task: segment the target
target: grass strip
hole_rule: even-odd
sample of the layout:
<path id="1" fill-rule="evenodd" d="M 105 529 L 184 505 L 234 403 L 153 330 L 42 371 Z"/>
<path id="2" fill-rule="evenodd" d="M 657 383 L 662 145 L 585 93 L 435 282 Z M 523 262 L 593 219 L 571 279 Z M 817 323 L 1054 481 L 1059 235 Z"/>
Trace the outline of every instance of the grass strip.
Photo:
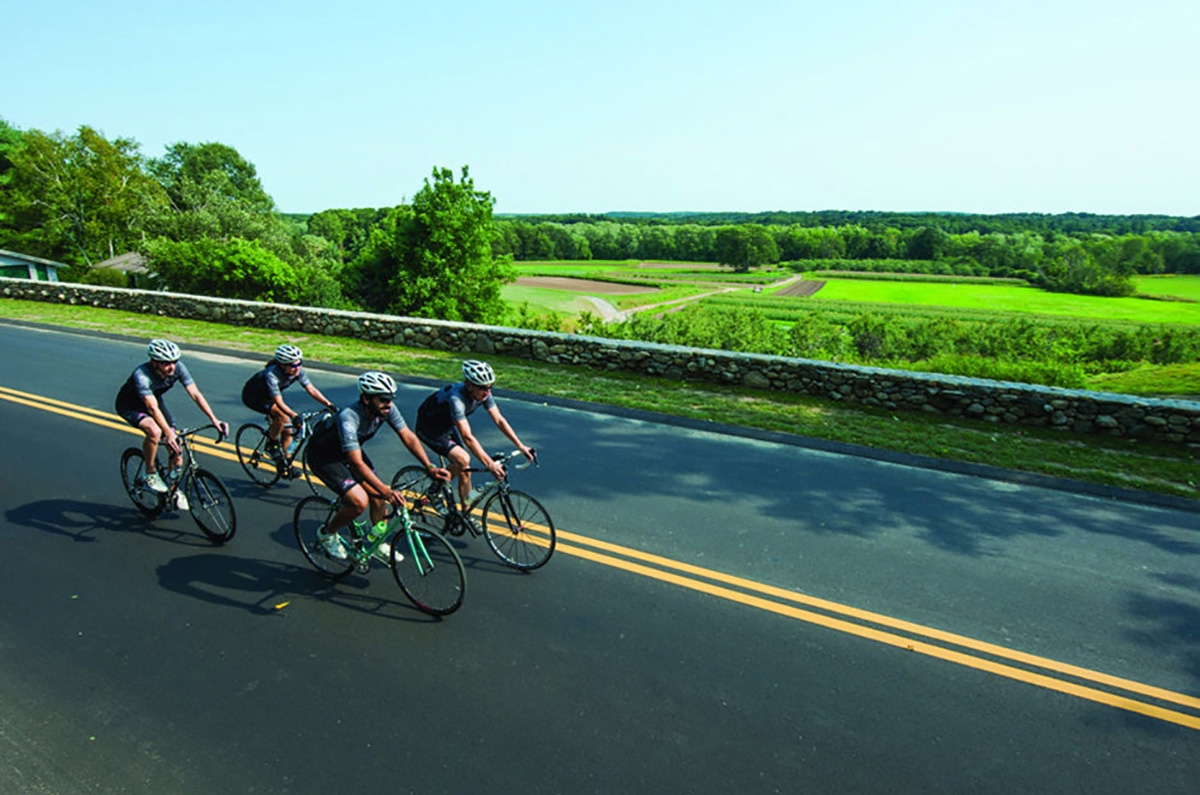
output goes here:
<path id="1" fill-rule="evenodd" d="M 979 464 L 1193 499 L 1200 498 L 1197 448 L 1100 436 L 1078 436 L 1047 429 L 1018 427 L 911 412 L 892 412 L 817 398 L 700 383 L 692 383 L 497 356 L 488 357 L 500 372 L 502 388 L 541 395 L 729 424 L 954 461 Z M 328 337 L 67 305 L 0 299 L 0 317 L 148 338 L 160 336 L 185 342 L 269 354 L 284 338 L 304 348 L 307 360 L 447 380 L 457 379 L 461 354 L 403 347 L 339 337 Z"/>

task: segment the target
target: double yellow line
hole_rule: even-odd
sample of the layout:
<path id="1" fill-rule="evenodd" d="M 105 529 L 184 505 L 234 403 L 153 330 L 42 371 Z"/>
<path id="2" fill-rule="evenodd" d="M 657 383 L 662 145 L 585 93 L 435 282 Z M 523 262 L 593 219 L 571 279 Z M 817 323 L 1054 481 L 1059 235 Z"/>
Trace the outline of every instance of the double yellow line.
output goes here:
<path id="1" fill-rule="evenodd" d="M 1065 694 L 1200 731 L 1200 698 L 1126 679 L 792 591 L 576 534 L 557 530 L 559 552 L 769 612 Z M 117 430 L 140 434 L 116 415 L 0 386 L 0 399 Z M 229 460 L 237 460 L 233 444 L 196 439 L 196 449 Z"/>

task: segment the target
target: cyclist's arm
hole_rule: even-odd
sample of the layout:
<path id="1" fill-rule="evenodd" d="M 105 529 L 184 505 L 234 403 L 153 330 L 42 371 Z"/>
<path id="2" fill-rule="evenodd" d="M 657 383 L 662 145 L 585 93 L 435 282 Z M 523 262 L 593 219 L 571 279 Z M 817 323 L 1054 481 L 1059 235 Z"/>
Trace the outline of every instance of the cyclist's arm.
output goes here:
<path id="1" fill-rule="evenodd" d="M 287 405 L 282 396 L 282 394 L 276 394 L 272 400 L 274 405 L 284 416 L 288 420 L 294 420 L 298 413 L 293 410 Z"/>
<path id="2" fill-rule="evenodd" d="M 468 421 L 464 418 L 456 421 L 455 425 L 459 432 L 464 446 L 475 456 L 492 475 L 498 479 L 503 479 L 503 468 L 486 454 L 482 446 L 472 432 Z"/>
<path id="3" fill-rule="evenodd" d="M 439 480 L 448 481 L 450 477 L 449 471 L 443 468 L 435 466 L 431 461 L 419 439 L 412 430 L 405 428 L 396 432 L 402 442 L 414 457 L 420 461 L 428 473 Z"/>
<path id="4" fill-rule="evenodd" d="M 333 403 L 321 393 L 319 389 L 314 385 L 310 383 L 305 385 L 305 389 L 311 397 L 327 409 L 333 407 Z"/>
<path id="5" fill-rule="evenodd" d="M 228 425 L 219 420 L 198 388 L 194 383 L 189 383 L 185 388 L 188 394 L 202 411 L 217 428 L 221 430 L 222 435 L 228 436 Z"/>
<path id="6" fill-rule="evenodd" d="M 400 506 L 405 504 L 401 492 L 393 490 L 379 478 L 373 470 L 365 462 L 361 449 L 352 449 L 344 452 L 351 471 L 371 495 Z"/>
<path id="7" fill-rule="evenodd" d="M 496 426 L 509 440 L 513 442 L 528 461 L 533 461 L 533 451 L 520 440 L 515 431 L 501 413 L 498 406 L 493 406 L 487 410 L 489 415 Z"/>

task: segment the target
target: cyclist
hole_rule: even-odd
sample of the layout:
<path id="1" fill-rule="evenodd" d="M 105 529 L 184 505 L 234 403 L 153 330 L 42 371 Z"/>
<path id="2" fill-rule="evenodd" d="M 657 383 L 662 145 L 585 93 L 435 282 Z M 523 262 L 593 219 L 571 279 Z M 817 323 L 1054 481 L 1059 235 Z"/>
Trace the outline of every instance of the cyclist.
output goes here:
<path id="1" fill-rule="evenodd" d="M 152 339 L 147 346 L 148 362 L 137 367 L 119 390 L 115 403 L 115 411 L 128 423 L 144 432 L 143 449 L 146 471 L 146 486 L 155 492 L 164 493 L 169 489 L 156 468 L 156 454 L 160 440 L 165 441 L 169 451 L 169 464 L 173 481 L 178 478 L 182 464 L 182 453 L 177 438 L 173 418 L 163 402 L 162 395 L 179 382 L 200 409 L 218 429 L 222 437 L 228 436 L 229 426 L 217 418 L 180 358 L 180 349 L 174 342 L 161 339 Z M 188 510 L 186 497 L 180 491 L 177 495 L 177 506 L 182 510 Z"/>
<path id="2" fill-rule="evenodd" d="M 449 471 L 433 466 L 417 437 L 407 426 L 400 412 L 394 405 L 397 383 L 386 373 L 370 371 L 359 375 L 358 382 L 359 400 L 334 415 L 324 417 L 317 425 L 308 445 L 308 462 L 314 473 L 331 489 L 341 497 L 341 508 L 321 531 L 320 538 L 328 554 L 337 559 L 347 559 L 348 553 L 338 534 L 369 506 L 372 525 L 382 520 L 387 502 L 402 507 L 405 503 L 400 492 L 393 490 L 375 474 L 373 464 L 361 447 L 385 424 L 389 425 L 408 449 L 433 477 L 448 481 Z M 377 551 L 385 560 L 390 558 L 390 549 L 385 542 Z"/>
<path id="3" fill-rule="evenodd" d="M 495 379 L 494 371 L 488 363 L 476 360 L 465 360 L 462 365 L 463 381 L 445 386 L 427 397 L 418 408 L 416 430 L 417 437 L 439 455 L 448 458 L 451 476 L 458 479 L 458 491 L 461 503 L 467 506 L 483 489 L 472 490 L 469 468 L 472 453 L 497 480 L 504 477 L 503 467 L 488 456 L 472 431 L 467 417 L 482 405 L 498 429 L 514 443 L 527 460 L 533 461 L 533 450 L 524 444 L 501 413 L 491 392 Z"/>
<path id="4" fill-rule="evenodd" d="M 293 432 L 291 422 L 299 415 L 283 400 L 282 391 L 298 382 L 312 398 L 329 410 L 334 411 L 336 407 L 312 383 L 303 368 L 303 356 L 301 348 L 287 343 L 278 346 L 271 361 L 247 380 L 242 391 L 242 402 L 246 407 L 269 417 L 267 452 L 273 457 L 280 476 L 290 478 L 298 475 L 299 471 L 287 463 L 285 452 L 291 444 Z"/>

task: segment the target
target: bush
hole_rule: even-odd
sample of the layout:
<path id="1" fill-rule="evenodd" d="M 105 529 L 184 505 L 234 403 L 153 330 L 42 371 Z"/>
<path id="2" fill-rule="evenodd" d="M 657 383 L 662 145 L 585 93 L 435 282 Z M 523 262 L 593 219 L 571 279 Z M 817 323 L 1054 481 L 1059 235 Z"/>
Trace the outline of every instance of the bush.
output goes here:
<path id="1" fill-rule="evenodd" d="M 144 252 L 148 259 L 150 272 L 166 289 L 193 294 L 237 299 L 293 303 L 299 296 L 301 285 L 295 269 L 265 249 L 257 242 L 234 238 L 224 241 L 208 239 L 178 242 L 160 238 L 148 243 Z"/>

